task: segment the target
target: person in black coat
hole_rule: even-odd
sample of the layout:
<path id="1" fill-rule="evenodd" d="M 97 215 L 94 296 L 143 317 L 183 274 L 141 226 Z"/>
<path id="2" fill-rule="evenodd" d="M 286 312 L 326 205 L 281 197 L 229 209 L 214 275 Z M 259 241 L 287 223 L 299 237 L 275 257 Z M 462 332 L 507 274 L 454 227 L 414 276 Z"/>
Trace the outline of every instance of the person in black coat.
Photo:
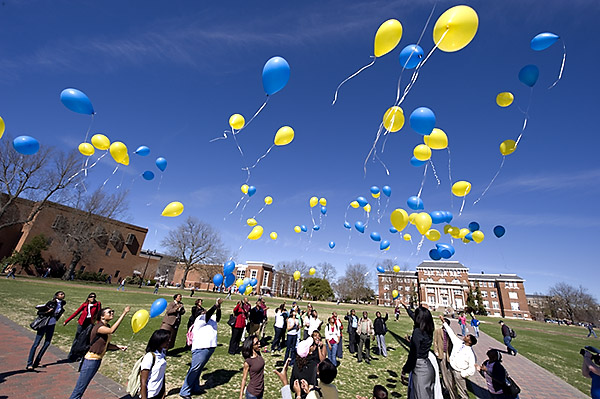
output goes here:
<path id="1" fill-rule="evenodd" d="M 65 294 L 63 291 L 59 291 L 54 294 L 54 298 L 44 305 L 36 306 L 38 317 L 45 317 L 44 321 L 41 326 L 37 329 L 37 333 L 30 351 L 27 363 L 26 369 L 30 371 L 39 366 L 40 363 L 43 356 L 50 344 L 54 333 L 56 322 L 64 312 L 64 307 L 66 303 L 65 299 Z M 45 337 L 44 343 L 41 349 L 35 357 L 35 354 L 37 349 L 43 337 Z"/>
<path id="2" fill-rule="evenodd" d="M 348 329 L 347 329 L 349 341 L 349 352 L 352 354 L 358 351 L 357 344 L 357 336 L 358 318 L 354 309 L 351 309 L 350 313 L 349 313 L 343 318 L 348 321 Z"/>
<path id="3" fill-rule="evenodd" d="M 387 311 L 385 317 L 381 317 L 381 312 L 377 311 L 376 313 L 376 317 L 374 321 L 374 330 L 377 343 L 378 347 L 378 353 L 384 357 L 387 357 L 387 349 L 385 341 L 385 335 L 387 331 L 386 321 L 388 320 L 388 315 Z"/>
<path id="4" fill-rule="evenodd" d="M 490 349 L 487 353 L 488 359 L 484 361 L 482 365 L 476 367 L 480 372 L 482 376 L 486 379 L 487 387 L 489 393 L 492 399 L 500 398 L 501 399 L 509 397 L 503 391 L 506 387 L 506 379 L 507 377 L 506 370 L 502 364 L 502 357 L 498 350 L 494 349 Z"/>

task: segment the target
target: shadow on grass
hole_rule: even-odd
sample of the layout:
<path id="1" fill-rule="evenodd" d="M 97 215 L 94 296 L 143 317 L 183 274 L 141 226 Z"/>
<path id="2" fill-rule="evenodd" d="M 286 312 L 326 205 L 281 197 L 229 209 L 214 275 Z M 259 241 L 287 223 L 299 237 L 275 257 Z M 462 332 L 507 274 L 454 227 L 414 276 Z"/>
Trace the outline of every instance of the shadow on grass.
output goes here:
<path id="1" fill-rule="evenodd" d="M 468 390 L 472 392 L 477 398 L 484 399 L 489 399 L 490 397 L 489 392 L 486 387 L 482 387 L 469 380 L 467 380 L 467 384 Z"/>
<path id="2" fill-rule="evenodd" d="M 206 382 L 202 388 L 206 390 L 208 389 L 215 388 L 219 386 L 227 384 L 232 378 L 232 377 L 240 372 L 240 370 L 235 370 L 217 369 L 210 373 L 204 374 L 203 377 L 205 378 Z"/>
<path id="3" fill-rule="evenodd" d="M 393 338 L 408 352 L 410 347 L 410 343 L 406 338 L 402 337 L 394 332 L 390 330 L 388 331 Z"/>
<path id="4" fill-rule="evenodd" d="M 186 347 L 179 347 L 181 348 L 172 349 L 168 351 L 167 356 L 172 357 L 181 357 L 181 354 L 187 352 L 191 350 Z"/>

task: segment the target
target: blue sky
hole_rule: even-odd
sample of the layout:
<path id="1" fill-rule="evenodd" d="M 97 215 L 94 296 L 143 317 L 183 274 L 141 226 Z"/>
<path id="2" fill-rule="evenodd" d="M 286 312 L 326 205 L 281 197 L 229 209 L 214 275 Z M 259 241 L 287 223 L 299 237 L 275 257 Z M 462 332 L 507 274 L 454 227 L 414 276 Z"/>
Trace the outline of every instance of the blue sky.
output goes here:
<path id="1" fill-rule="evenodd" d="M 387 257 L 413 269 L 434 245 L 427 240 L 417 254 L 418 232 L 411 225 L 412 244 L 388 233 L 390 212 L 419 191 L 424 171 L 408 165 L 414 147 L 423 139 L 408 126 L 389 136 L 381 158 L 390 170 L 389 177 L 379 163 L 368 162 L 366 177 L 362 168 L 384 112 L 394 103 L 400 68 L 397 56 L 402 48 L 417 41 L 435 2 L 426 1 L 286 2 L 125 2 L 21 1 L 5 0 L 0 8 L 3 39 L 0 43 L 0 112 L 11 135 L 31 134 L 43 144 L 71 150 L 83 140 L 91 118 L 68 111 L 58 99 L 65 87 L 77 87 L 89 96 L 97 112 L 92 130 L 127 143 L 131 153 L 139 144 L 151 147 L 150 157 L 131 156 L 131 164 L 111 176 L 115 165 L 107 156 L 89 174 L 87 186 L 95 187 L 111 175 L 105 190 L 131 189 L 129 222 L 149 228 L 144 248 L 161 250 L 160 240 L 190 214 L 216 227 L 237 261 L 259 260 L 275 264 L 282 260 L 301 259 L 311 265 L 325 260 L 337 266 L 339 275 L 350 261 L 373 266 Z M 472 43 L 456 53 L 435 52 L 422 68 L 418 80 L 402 105 L 406 116 L 415 108 L 425 105 L 435 111 L 438 125 L 450 138 L 452 180 L 468 180 L 474 185 L 459 218 L 460 201 L 450 195 L 447 151 L 434 151 L 433 158 L 440 185 L 429 170 L 421 195 L 427 211 L 448 210 L 455 214 L 452 224 L 461 227 L 478 220 L 487 238 L 480 244 L 455 242 L 457 259 L 476 272 L 518 273 L 526 279 L 527 292 L 543 291 L 558 281 L 587 287 L 596 295 L 595 283 L 600 277 L 596 253 L 600 219 L 597 212 L 600 170 L 597 153 L 599 141 L 593 117 L 598 108 L 597 35 L 594 28 L 600 7 L 595 1 L 551 1 L 540 3 L 512 1 L 468 1 L 479 14 L 479 29 Z M 292 68 L 289 84 L 272 98 L 264 111 L 237 137 L 247 157 L 242 158 L 231 140 L 208 141 L 223 134 L 230 114 L 241 113 L 248 119 L 265 100 L 260 76 L 264 63 L 274 55 L 284 56 Z M 348 203 L 360 195 L 368 197 L 371 185 L 390 185 L 393 191 L 385 214 L 378 223 L 376 199 L 365 235 L 342 228 Z M 520 67 L 535 63 L 540 69 L 540 80 L 533 90 L 529 123 L 517 151 L 509 156 L 495 184 L 478 204 L 473 205 L 500 165 L 499 142 L 519 136 L 530 90 L 516 79 Z M 330 106 L 336 86 L 346 77 L 370 61 L 377 26 L 391 17 L 402 21 L 404 32 L 400 45 L 342 88 L 336 106 Z M 279 126 L 291 125 L 297 134 L 291 145 L 275 148 L 252 172 L 250 183 L 258 189 L 242 213 L 241 208 L 229 215 L 242 196 L 239 188 L 247 179 L 242 167 L 252 163 L 268 149 Z M 549 91 L 559 71 L 562 54 L 560 42 L 540 53 L 529 49 L 530 38 L 546 30 L 560 35 L 567 44 L 567 59 L 563 79 Z M 322 229 L 311 236 L 292 232 L 295 225 L 312 225 L 308 200 L 312 195 L 328 199 L 328 213 L 320 223 Z M 256 218 L 267 231 L 261 240 L 248 242 L 245 220 L 258 212 L 267 194 L 275 201 Z M 428 52 L 433 46 L 432 25 L 445 9 L 460 3 L 439 1 L 420 45 Z M 178 218 L 161 218 L 161 209 L 171 201 L 183 201 L 186 211 Z M 503 90 L 515 93 L 515 104 L 503 110 L 495 104 L 495 95 Z M 366 234 L 377 230 L 393 244 L 385 253 Z M 170 162 L 161 179 L 152 161 L 162 155 Z M 498 223 L 506 227 L 507 235 L 497 240 L 490 231 Z M 347 221 L 365 220 L 364 213 L 350 208 Z M 138 177 L 145 170 L 153 170 L 158 178 L 149 183 Z M 277 242 L 267 238 L 270 231 L 279 233 Z M 411 75 L 403 74 L 403 87 Z M 386 204 L 382 197 L 380 215 Z M 337 242 L 331 251 L 328 242 Z"/>

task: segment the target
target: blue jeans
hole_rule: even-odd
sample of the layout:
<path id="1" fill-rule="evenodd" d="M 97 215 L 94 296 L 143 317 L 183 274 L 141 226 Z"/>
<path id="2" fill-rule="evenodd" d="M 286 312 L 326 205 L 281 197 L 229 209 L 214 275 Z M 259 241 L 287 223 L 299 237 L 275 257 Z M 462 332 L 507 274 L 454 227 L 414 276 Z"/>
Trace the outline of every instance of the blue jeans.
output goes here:
<path id="1" fill-rule="evenodd" d="M 89 384 L 98 370 L 101 364 L 101 360 L 94 360 L 84 359 L 82 365 L 78 379 L 75 387 L 69 399 L 80 399 L 83 395 Z"/>
<path id="2" fill-rule="evenodd" d="M 337 354 L 338 343 L 334 343 L 336 344 L 328 344 L 327 347 L 327 357 L 333 364 L 333 365 L 337 366 L 336 354 Z M 329 345 L 331 345 L 331 349 L 330 350 Z"/>
<path id="3" fill-rule="evenodd" d="M 283 328 L 274 327 L 275 333 L 273 341 L 271 348 L 272 351 L 279 350 L 281 347 L 281 339 L 283 331 L 284 331 Z"/>
<path id="4" fill-rule="evenodd" d="M 507 347 L 507 351 L 510 355 L 513 351 L 515 355 L 516 355 L 518 351 L 511 345 L 512 338 L 509 336 L 504 336 L 504 342 Z"/>
<path id="5" fill-rule="evenodd" d="M 251 394 L 246 391 L 245 395 L 245 399 L 262 399 L 263 397 L 263 395 L 257 396 Z"/>
<path id="6" fill-rule="evenodd" d="M 287 337 L 286 346 L 286 350 L 285 354 L 284 361 L 290 358 L 290 365 L 293 365 L 295 361 L 296 355 L 296 351 L 297 335 L 292 335 L 288 334 Z"/>
<path id="7" fill-rule="evenodd" d="M 590 329 L 588 334 L 587 337 L 590 337 L 592 335 L 596 338 L 598 338 L 594 330 L 592 329 Z"/>
<path id="8" fill-rule="evenodd" d="M 180 392 L 180 396 L 189 396 L 201 390 L 199 382 L 200 375 L 203 369 L 215 350 L 214 346 L 213 348 L 199 349 L 192 351 L 192 357 L 191 366 L 187 374 Z"/>
<path id="9" fill-rule="evenodd" d="M 55 329 L 55 325 L 48 325 L 43 327 L 38 330 L 32 346 L 30 351 L 27 363 L 27 367 L 37 367 L 41 361 L 42 357 L 49 346 L 51 342 Z M 45 336 L 44 343 L 42 347 L 34 361 L 35 352 L 41 341 L 44 334 Z"/>
<path id="10" fill-rule="evenodd" d="M 461 329 L 463 338 L 466 334 L 466 326 L 465 324 L 461 324 Z"/>

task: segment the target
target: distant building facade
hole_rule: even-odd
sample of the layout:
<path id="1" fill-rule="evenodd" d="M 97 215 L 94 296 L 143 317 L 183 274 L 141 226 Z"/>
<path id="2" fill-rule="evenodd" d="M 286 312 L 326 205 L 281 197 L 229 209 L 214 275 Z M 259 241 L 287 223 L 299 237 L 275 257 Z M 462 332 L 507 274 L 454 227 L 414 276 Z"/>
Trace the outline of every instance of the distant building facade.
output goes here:
<path id="1" fill-rule="evenodd" d="M 439 310 L 449 308 L 456 310 L 463 310 L 466 305 L 469 290 L 478 286 L 481 292 L 483 305 L 491 316 L 530 319 L 530 314 L 524 287 L 524 280 L 515 274 L 477 274 L 469 273 L 469 269 L 459 262 L 453 261 L 424 261 L 413 271 L 402 271 L 397 273 L 390 271 L 378 274 L 379 296 L 377 304 L 387 306 L 394 306 L 398 304 L 400 299 L 409 302 L 426 303 L 430 308 Z M 395 301 L 392 296 L 393 290 L 398 290 L 399 298 Z"/>

